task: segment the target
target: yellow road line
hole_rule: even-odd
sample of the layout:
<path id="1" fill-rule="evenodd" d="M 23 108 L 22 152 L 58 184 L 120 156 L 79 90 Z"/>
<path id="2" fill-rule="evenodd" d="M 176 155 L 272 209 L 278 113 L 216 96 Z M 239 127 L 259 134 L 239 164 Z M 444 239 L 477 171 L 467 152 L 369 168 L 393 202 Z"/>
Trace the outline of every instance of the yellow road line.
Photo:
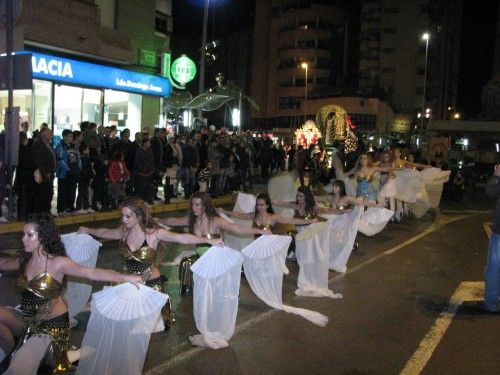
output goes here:
<path id="1" fill-rule="evenodd" d="M 482 301 L 484 293 L 484 282 L 462 282 L 455 291 L 446 308 L 442 311 L 432 327 L 420 343 L 417 350 L 407 362 L 400 375 L 415 375 L 420 374 L 428 362 L 451 323 L 453 318 L 461 304 L 465 301 Z"/>

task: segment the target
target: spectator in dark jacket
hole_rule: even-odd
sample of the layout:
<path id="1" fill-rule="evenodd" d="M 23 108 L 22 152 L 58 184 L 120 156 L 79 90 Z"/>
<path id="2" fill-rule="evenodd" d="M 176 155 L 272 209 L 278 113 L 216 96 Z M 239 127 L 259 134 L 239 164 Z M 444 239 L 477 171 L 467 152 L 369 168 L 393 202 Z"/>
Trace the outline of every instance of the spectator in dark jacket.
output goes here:
<path id="1" fill-rule="evenodd" d="M 134 167 L 136 171 L 135 194 L 144 199 L 148 204 L 153 204 L 152 176 L 155 171 L 154 156 L 151 147 L 151 141 L 147 138 L 143 138 L 141 148 L 137 152 L 135 158 Z"/>
<path id="2" fill-rule="evenodd" d="M 164 164 L 163 151 L 164 133 L 164 129 L 156 128 L 154 130 L 154 135 L 151 141 L 151 149 L 153 153 L 154 157 L 155 171 L 152 177 L 153 191 L 153 195 L 155 200 L 160 199 L 157 195 L 158 191 L 158 187 L 162 184 L 162 177 L 164 173 Z"/>
<path id="3" fill-rule="evenodd" d="M 80 153 L 82 165 L 82 169 L 78 186 L 78 194 L 76 204 L 76 209 L 83 213 L 84 211 L 88 211 L 92 212 L 94 210 L 90 210 L 90 204 L 89 200 L 90 194 L 90 187 L 93 179 L 95 175 L 93 166 L 94 162 L 94 156 L 91 155 L 89 147 L 83 144 L 80 147 Z"/>
<path id="4" fill-rule="evenodd" d="M 185 199 L 189 199 L 192 193 L 194 192 L 196 180 L 195 179 L 195 174 L 198 168 L 196 150 L 194 146 L 194 138 L 189 138 L 186 143 L 182 148 L 182 155 L 183 155 L 181 167 L 181 180 L 183 187 L 184 191 Z"/>
<path id="5" fill-rule="evenodd" d="M 17 204 L 18 212 L 18 220 L 27 220 L 30 214 L 34 212 L 34 203 L 35 197 L 32 188 L 35 184 L 34 177 L 34 172 L 36 168 L 32 155 L 31 150 L 33 142 L 32 140 L 28 138 L 25 132 L 20 132 L 19 161 L 18 167 L 16 169 L 16 177 L 15 188 L 18 198 Z"/>
<path id="6" fill-rule="evenodd" d="M 41 128 L 38 137 L 34 142 L 31 149 L 32 151 L 32 156 L 36 166 L 36 169 L 34 173 L 35 178 L 34 179 L 35 183 L 32 190 L 35 198 L 33 211 L 37 213 L 45 212 L 49 213 L 51 209 L 51 204 L 54 192 L 53 189 L 53 184 L 56 168 L 56 156 L 51 144 L 52 136 L 52 131 L 48 128 Z"/>

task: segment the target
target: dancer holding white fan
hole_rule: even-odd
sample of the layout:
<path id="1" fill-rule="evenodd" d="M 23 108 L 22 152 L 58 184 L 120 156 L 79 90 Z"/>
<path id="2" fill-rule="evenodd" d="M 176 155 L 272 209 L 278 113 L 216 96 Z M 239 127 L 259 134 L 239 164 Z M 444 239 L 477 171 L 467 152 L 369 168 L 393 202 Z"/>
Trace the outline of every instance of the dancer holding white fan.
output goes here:
<path id="1" fill-rule="evenodd" d="M 189 226 L 189 232 L 207 239 L 196 247 L 196 253 L 191 256 L 182 259 L 179 270 L 179 275 L 181 283 L 181 294 L 187 294 L 192 291 L 193 283 L 190 267 L 199 257 L 205 253 L 212 244 L 209 239 L 221 238 L 221 231 L 227 231 L 239 234 L 247 234 L 251 235 L 262 234 L 268 234 L 271 232 L 261 229 L 248 227 L 232 223 L 221 217 L 213 205 L 209 195 L 206 193 L 193 193 L 191 198 L 187 216 L 176 218 L 157 219 L 161 224 L 171 226 Z"/>
<path id="2" fill-rule="evenodd" d="M 139 198 L 129 198 L 121 205 L 122 217 L 122 225 L 114 229 L 79 227 L 79 233 L 89 234 L 101 238 L 120 240 L 121 254 L 125 261 L 124 269 L 128 273 L 141 275 L 146 281 L 146 285 L 156 290 L 168 294 L 165 285 L 167 278 L 161 274 L 156 266 L 157 249 L 160 241 L 167 241 L 185 244 L 208 244 L 222 246 L 223 242 L 218 238 L 209 239 L 189 234 L 180 234 L 172 232 L 160 227 L 153 219 L 145 202 Z M 171 312 L 170 300 L 168 300 L 161 312 L 167 328 L 174 322 Z"/>
<path id="3" fill-rule="evenodd" d="M 67 354 L 70 344 L 69 336 L 70 332 L 68 309 L 63 297 L 66 276 L 70 276 L 92 280 L 121 283 L 126 282 L 140 283 L 144 280 L 138 275 L 123 274 L 110 270 L 82 267 L 67 257 L 65 249 L 51 215 L 40 215 L 28 221 L 24 226 L 22 239 L 24 250 L 21 258 L 11 259 L 0 258 L 0 270 L 19 270 L 18 282 L 22 289 L 20 310 L 7 307 L 0 307 L 0 363 L 14 350 L 7 374 L 36 373 L 39 366 L 48 367 L 52 370 L 63 371 L 69 368 L 71 360 Z"/>

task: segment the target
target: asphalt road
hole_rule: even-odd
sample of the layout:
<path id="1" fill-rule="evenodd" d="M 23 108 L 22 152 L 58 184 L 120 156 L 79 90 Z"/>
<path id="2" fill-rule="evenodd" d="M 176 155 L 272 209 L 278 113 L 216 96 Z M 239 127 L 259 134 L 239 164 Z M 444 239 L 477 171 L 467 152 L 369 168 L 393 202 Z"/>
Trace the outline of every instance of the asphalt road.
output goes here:
<path id="1" fill-rule="evenodd" d="M 328 326 L 321 328 L 298 316 L 269 308 L 255 296 L 246 282 L 242 281 L 236 330 L 228 348 L 217 350 L 202 349 L 190 346 L 187 336 L 196 332 L 190 297 L 180 297 L 176 268 L 164 268 L 171 280 L 169 288 L 178 322 L 169 331 L 152 335 L 143 374 L 419 374 L 500 374 L 500 319 L 498 315 L 483 313 L 473 302 L 482 299 L 483 273 L 486 258 L 490 212 L 482 210 L 472 212 L 467 205 L 452 205 L 455 211 L 434 212 L 419 220 L 412 219 L 402 224 L 391 224 L 381 233 L 371 238 L 358 234 L 359 249 L 352 253 L 346 274 L 330 273 L 330 289 L 345 296 L 341 299 L 296 297 L 294 293 L 298 271 L 297 264 L 289 263 L 290 274 L 283 279 L 283 303 L 321 312 L 329 317 Z M 122 265 L 115 241 L 105 242 L 99 254 L 98 266 L 120 270 Z M 15 304 L 14 277 L 5 273 L 0 280 L 0 304 Z M 19 248 L 19 234 L 0 235 L 0 249 Z M 73 334 L 73 341 L 78 344 L 81 340 L 89 312 L 78 315 L 79 324 Z M 166 261 L 173 258 L 181 251 L 178 246 L 167 244 Z M 76 227 L 63 227 L 64 232 L 72 231 Z"/>

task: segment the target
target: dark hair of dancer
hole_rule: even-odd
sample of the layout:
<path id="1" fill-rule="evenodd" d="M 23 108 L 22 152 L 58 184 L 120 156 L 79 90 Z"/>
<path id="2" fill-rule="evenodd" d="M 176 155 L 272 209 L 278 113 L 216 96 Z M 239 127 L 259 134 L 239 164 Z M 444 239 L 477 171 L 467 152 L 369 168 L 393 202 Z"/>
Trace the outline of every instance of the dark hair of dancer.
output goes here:
<path id="1" fill-rule="evenodd" d="M 297 192 L 299 192 L 303 194 L 305 198 L 305 211 L 308 213 L 314 213 L 315 204 L 315 200 L 313 195 L 310 189 L 304 186 L 300 186 L 299 188 L 298 186 Z"/>
<path id="2" fill-rule="evenodd" d="M 38 239 L 42 247 L 43 252 L 54 257 L 59 256 L 67 256 L 64 245 L 61 240 L 57 227 L 51 214 L 47 213 L 37 214 L 31 217 L 26 223 L 34 226 L 35 230 L 38 234 Z M 19 270 L 22 275 L 24 273 L 27 265 L 32 256 L 32 253 L 24 252 L 21 257 Z"/>
<path id="3" fill-rule="evenodd" d="M 207 193 L 196 192 L 191 196 L 190 203 L 188 210 L 189 228 L 189 233 L 194 233 L 194 227 L 196 216 L 193 212 L 192 207 L 192 201 L 195 199 L 201 199 L 201 202 L 204 209 L 204 212 L 207 216 L 210 221 L 214 217 L 220 217 L 215 207 L 214 207 L 209 194 Z"/>
<path id="4" fill-rule="evenodd" d="M 334 187 L 339 187 L 339 193 L 340 197 L 346 196 L 346 191 L 345 184 L 344 182 L 340 180 L 336 180 L 333 184 Z"/>
<path id="5" fill-rule="evenodd" d="M 275 213 L 273 208 L 270 196 L 266 193 L 259 193 L 256 198 L 256 203 L 258 199 L 263 200 L 264 200 L 266 205 L 266 212 L 270 214 L 274 214 Z M 255 208 L 254 218 L 256 218 L 257 214 L 258 214 L 257 207 L 257 202 Z"/>

